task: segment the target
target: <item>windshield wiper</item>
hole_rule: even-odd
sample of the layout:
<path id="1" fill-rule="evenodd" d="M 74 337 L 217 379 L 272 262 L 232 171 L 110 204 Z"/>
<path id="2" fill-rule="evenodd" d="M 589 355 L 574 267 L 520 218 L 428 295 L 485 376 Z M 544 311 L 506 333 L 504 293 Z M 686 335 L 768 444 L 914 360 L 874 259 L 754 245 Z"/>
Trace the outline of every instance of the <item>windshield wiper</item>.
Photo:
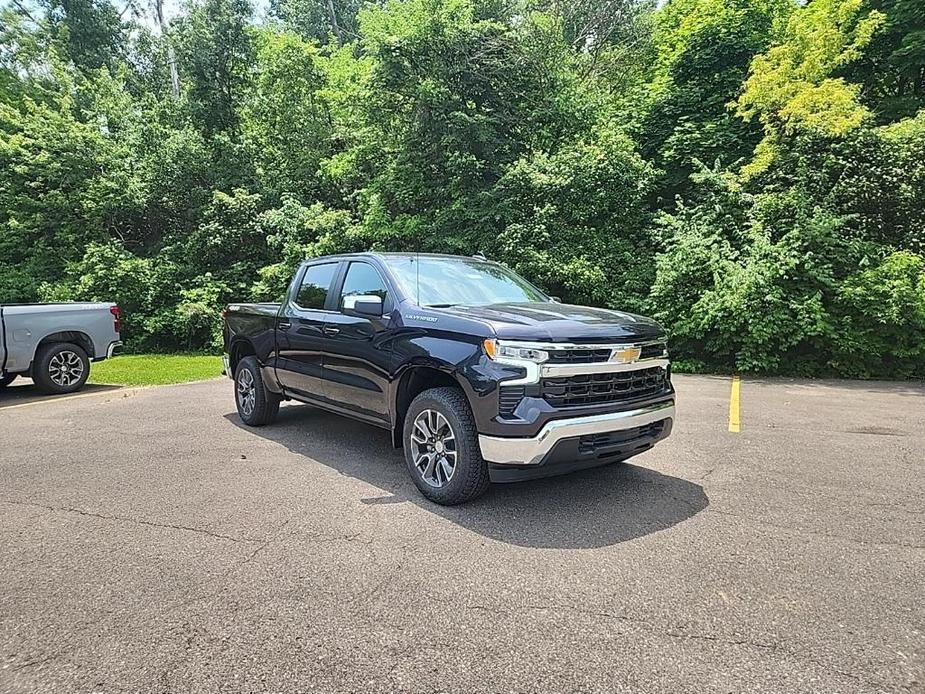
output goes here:
<path id="1" fill-rule="evenodd" d="M 458 304 L 450 303 L 443 303 L 439 304 L 429 304 L 423 306 L 426 308 L 447 308 L 456 306 Z"/>

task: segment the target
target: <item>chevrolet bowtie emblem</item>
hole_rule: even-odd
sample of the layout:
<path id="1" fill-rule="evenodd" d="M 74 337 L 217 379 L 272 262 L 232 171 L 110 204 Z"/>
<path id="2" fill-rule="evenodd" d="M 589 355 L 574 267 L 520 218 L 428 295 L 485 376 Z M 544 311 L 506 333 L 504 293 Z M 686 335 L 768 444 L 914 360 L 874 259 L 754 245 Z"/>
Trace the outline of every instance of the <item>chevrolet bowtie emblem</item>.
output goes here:
<path id="1" fill-rule="evenodd" d="M 630 346 L 632 347 L 615 348 L 612 353 L 610 359 L 611 362 L 622 364 L 632 363 L 638 360 L 641 354 L 641 348 L 637 346 Z"/>

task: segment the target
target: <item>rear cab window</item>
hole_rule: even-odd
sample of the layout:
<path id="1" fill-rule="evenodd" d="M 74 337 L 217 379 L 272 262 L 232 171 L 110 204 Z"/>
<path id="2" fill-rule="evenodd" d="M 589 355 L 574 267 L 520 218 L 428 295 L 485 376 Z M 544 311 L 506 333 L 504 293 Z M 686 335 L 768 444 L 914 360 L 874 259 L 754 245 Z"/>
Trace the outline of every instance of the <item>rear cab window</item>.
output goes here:
<path id="1" fill-rule="evenodd" d="M 317 310 L 324 309 L 330 289 L 337 271 L 338 262 L 327 263 L 309 266 L 306 270 L 296 295 L 295 302 L 301 309 Z"/>

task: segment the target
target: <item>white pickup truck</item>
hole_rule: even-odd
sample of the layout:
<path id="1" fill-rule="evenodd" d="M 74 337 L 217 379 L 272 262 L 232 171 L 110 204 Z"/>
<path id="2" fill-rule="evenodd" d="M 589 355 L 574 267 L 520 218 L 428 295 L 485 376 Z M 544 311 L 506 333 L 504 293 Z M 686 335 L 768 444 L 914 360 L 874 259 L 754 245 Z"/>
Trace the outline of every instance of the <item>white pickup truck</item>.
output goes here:
<path id="1" fill-rule="evenodd" d="M 28 375 L 42 392 L 53 394 L 74 392 L 84 385 L 89 375 L 91 361 L 99 361 L 113 356 L 121 351 L 121 322 L 119 306 L 109 303 L 66 303 L 68 304 L 0 305 L 0 389 L 4 388 L 19 375 Z"/>

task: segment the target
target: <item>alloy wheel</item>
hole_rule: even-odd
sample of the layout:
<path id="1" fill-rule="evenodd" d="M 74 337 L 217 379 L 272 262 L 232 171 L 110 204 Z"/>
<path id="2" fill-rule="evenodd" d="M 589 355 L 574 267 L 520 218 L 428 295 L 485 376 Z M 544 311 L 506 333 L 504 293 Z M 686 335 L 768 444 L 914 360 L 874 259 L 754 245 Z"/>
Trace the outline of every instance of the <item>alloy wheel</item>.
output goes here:
<path id="1" fill-rule="evenodd" d="M 426 409 L 417 415 L 413 423 L 411 437 L 412 454 L 414 465 L 423 480 L 432 487 L 441 488 L 450 482 L 455 472 L 458 456 L 455 433 L 446 417 L 436 410 Z"/>
<path id="2" fill-rule="evenodd" d="M 242 368 L 237 378 L 237 396 L 240 409 L 245 417 L 250 417 L 254 411 L 256 402 L 256 389 L 253 375 L 250 370 L 246 368 Z"/>
<path id="3" fill-rule="evenodd" d="M 48 369 L 50 379 L 57 385 L 61 387 L 69 387 L 78 383 L 84 374 L 84 364 L 78 354 L 70 350 L 62 350 L 53 356 L 50 361 Z"/>

